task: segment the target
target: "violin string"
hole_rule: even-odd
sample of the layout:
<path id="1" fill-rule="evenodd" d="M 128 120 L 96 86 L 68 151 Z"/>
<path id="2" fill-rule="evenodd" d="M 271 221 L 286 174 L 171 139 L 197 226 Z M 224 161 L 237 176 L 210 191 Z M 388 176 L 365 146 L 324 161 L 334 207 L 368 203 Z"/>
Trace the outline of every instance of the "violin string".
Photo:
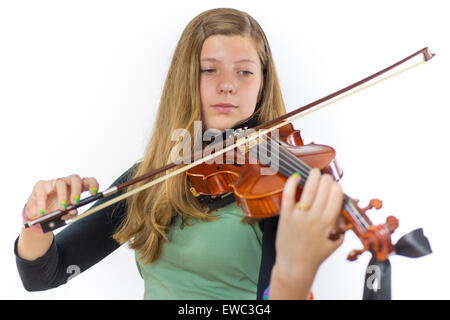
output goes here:
<path id="1" fill-rule="evenodd" d="M 278 161 L 282 160 L 281 163 L 281 167 L 288 167 L 286 168 L 291 171 L 281 172 L 281 173 L 288 177 L 296 171 L 303 175 L 302 176 L 301 183 L 303 187 L 311 170 L 311 168 L 305 163 L 286 150 L 283 146 L 279 145 L 281 147 L 281 151 L 280 155 L 286 156 L 285 158 L 279 157 Z M 350 197 L 344 194 L 344 203 L 343 208 L 351 215 L 355 222 L 359 224 L 362 229 L 366 229 L 368 226 L 368 224 L 356 209 L 353 204 Z M 267 153 L 267 149 L 262 145 L 260 145 L 263 150 Z M 276 156 L 272 156 L 276 158 Z"/>
<path id="2" fill-rule="evenodd" d="M 305 163 L 296 157 L 278 142 L 274 139 L 271 139 L 278 144 L 278 149 L 282 151 L 278 153 L 283 157 L 279 157 L 270 152 L 270 159 L 266 158 L 262 159 L 267 163 L 272 163 L 272 159 L 278 160 L 279 165 L 278 167 L 278 171 L 285 176 L 288 177 L 294 173 L 298 171 L 302 178 L 300 183 L 303 187 L 312 168 Z M 367 229 L 369 225 L 354 206 L 351 198 L 344 193 L 344 201 L 343 209 L 349 213 L 357 224 L 363 229 Z M 259 150 L 265 152 L 266 155 L 269 150 L 263 146 L 267 143 L 258 144 Z M 250 151 L 257 159 L 261 157 L 261 152 L 255 155 L 256 151 L 256 148 L 251 148 Z"/>
<path id="3" fill-rule="evenodd" d="M 369 227 L 369 225 L 354 206 L 352 199 L 344 193 L 343 205 L 343 209 L 347 211 L 352 217 L 360 226 L 361 228 L 365 229 Z M 306 180 L 311 170 L 311 168 L 305 163 L 296 157 L 290 152 L 281 145 L 278 145 L 281 147 L 282 153 L 280 153 L 284 155 L 292 161 L 291 164 L 294 162 L 294 167 L 300 169 L 304 176 L 302 176 L 302 180 L 306 182 Z M 298 164 L 298 167 L 295 165 Z"/>
<path id="4" fill-rule="evenodd" d="M 349 196 L 344 193 L 343 205 L 343 209 L 345 210 L 351 215 L 355 222 L 359 224 L 361 228 L 365 229 L 369 227 L 369 225 L 365 220 L 360 214 L 358 210 L 355 208 L 352 200 Z M 308 175 L 307 175 L 303 178 L 306 183 L 307 176 L 308 176 L 311 169 L 308 165 L 296 157 L 290 152 L 286 150 L 283 146 L 280 145 L 283 154 L 284 154 L 289 158 L 295 163 L 297 163 L 302 167 L 308 168 L 307 169 Z"/>

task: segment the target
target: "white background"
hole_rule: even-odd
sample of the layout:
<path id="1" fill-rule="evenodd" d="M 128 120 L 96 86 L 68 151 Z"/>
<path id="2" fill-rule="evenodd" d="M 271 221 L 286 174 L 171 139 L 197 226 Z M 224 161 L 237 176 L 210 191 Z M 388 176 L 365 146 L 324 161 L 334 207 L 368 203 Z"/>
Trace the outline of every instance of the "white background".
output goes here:
<path id="1" fill-rule="evenodd" d="M 371 198 L 381 198 L 384 205 L 382 210 L 368 212 L 373 222 L 379 224 L 390 214 L 400 219 L 400 226 L 393 236 L 394 241 L 407 232 L 422 226 L 432 245 L 433 254 L 419 259 L 392 256 L 392 295 L 394 299 L 449 299 L 447 268 L 449 262 L 448 241 L 450 218 L 448 206 L 448 118 L 449 26 L 445 1 L 334 1 L 165 1 L 151 1 L 0 1 L 0 140 L 2 180 L 0 184 L 1 215 L 0 268 L 0 299 L 142 299 L 143 284 L 135 265 L 133 251 L 124 246 L 86 272 L 57 289 L 32 294 L 24 290 L 15 265 L 13 242 L 20 232 L 22 208 L 38 179 L 50 179 L 75 173 L 98 178 L 101 191 L 142 155 L 152 127 L 162 88 L 175 46 L 186 24 L 199 13 L 215 7 L 231 7 L 248 12 L 260 23 L 270 42 L 288 111 L 302 106 L 363 78 L 427 46 L 437 55 L 431 61 L 295 122 L 305 141 L 332 145 L 337 151 L 337 158 L 344 171 L 342 183 L 345 192 L 365 204 Z M 370 255 L 365 253 L 357 262 L 346 262 L 348 252 L 361 246 L 354 234 L 347 233 L 345 243 L 322 266 L 314 283 L 313 290 L 317 299 L 361 299 L 364 274 Z"/>

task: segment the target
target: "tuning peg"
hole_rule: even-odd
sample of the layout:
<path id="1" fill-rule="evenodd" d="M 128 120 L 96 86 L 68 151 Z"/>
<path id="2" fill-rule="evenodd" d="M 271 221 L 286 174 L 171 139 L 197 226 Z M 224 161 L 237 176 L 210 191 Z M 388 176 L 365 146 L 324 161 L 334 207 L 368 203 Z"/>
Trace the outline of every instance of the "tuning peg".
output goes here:
<path id="1" fill-rule="evenodd" d="M 374 209 L 379 210 L 382 206 L 382 200 L 376 199 L 371 199 L 369 203 L 368 209 L 369 208 L 376 208 Z"/>
<path id="2" fill-rule="evenodd" d="M 386 223 L 385 224 L 391 234 L 398 228 L 399 224 L 399 220 L 396 218 L 392 216 L 388 216 L 386 219 Z"/>
<path id="3" fill-rule="evenodd" d="M 376 199 L 371 199 L 366 207 L 362 208 L 358 206 L 359 200 L 360 199 L 354 199 L 354 204 L 360 211 L 365 213 L 368 210 L 374 208 L 377 210 L 381 208 L 382 206 L 382 200 Z"/>
<path id="4" fill-rule="evenodd" d="M 360 250 L 355 250 L 351 251 L 347 257 L 347 260 L 351 261 L 355 261 L 358 257 L 360 255 L 368 250 L 367 248 L 364 248 Z"/>

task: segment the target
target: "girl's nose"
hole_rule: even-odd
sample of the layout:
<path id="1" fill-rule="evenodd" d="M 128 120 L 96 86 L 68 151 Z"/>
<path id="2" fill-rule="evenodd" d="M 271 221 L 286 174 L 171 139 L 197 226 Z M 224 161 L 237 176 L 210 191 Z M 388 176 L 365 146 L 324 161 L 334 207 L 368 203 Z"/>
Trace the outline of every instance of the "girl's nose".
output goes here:
<path id="1" fill-rule="evenodd" d="M 225 72 L 222 76 L 219 81 L 218 90 L 220 94 L 231 94 L 235 93 L 236 89 L 236 87 L 232 78 L 232 72 Z"/>

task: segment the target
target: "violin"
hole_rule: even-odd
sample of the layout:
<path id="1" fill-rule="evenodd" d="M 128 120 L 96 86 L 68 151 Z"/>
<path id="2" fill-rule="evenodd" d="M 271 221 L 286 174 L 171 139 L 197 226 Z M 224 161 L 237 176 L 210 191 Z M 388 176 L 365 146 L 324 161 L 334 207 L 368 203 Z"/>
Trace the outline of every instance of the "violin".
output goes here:
<path id="1" fill-rule="evenodd" d="M 234 149 L 218 156 L 208 163 L 204 162 L 190 169 L 186 172 L 191 185 L 191 191 L 194 196 L 210 196 L 214 198 L 230 193 L 234 194 L 237 204 L 248 217 L 255 218 L 265 218 L 277 216 L 281 209 L 281 202 L 284 186 L 288 177 L 297 172 L 302 176 L 296 194 L 296 201 L 299 201 L 303 187 L 312 168 L 319 168 L 322 174 L 330 174 L 336 182 L 342 177 L 343 173 L 336 160 L 334 147 L 312 143 L 305 145 L 299 131 L 294 129 L 293 124 L 289 123 L 279 128 L 278 134 L 279 138 L 275 138 L 273 133 L 268 135 L 272 144 L 267 144 L 264 140 L 259 144 Z M 389 254 L 394 251 L 390 236 L 398 226 L 398 219 L 390 215 L 384 224 L 374 225 L 366 215 L 366 211 L 372 208 L 381 209 L 382 202 L 377 199 L 372 199 L 367 207 L 362 208 L 357 205 L 358 201 L 353 199 L 344 193 L 343 207 L 341 213 L 345 221 L 345 227 L 341 229 L 337 227 L 330 235 L 330 240 L 337 240 L 339 236 L 349 230 L 353 231 L 363 243 L 363 249 L 352 251 L 346 258 L 351 261 L 356 260 L 359 255 L 366 251 L 371 251 L 379 261 L 386 260 Z M 239 126 L 232 129 L 244 135 L 249 128 L 241 128 Z"/>
<path id="2" fill-rule="evenodd" d="M 433 58 L 434 54 L 426 47 L 378 72 L 335 92 L 273 120 L 260 124 L 245 121 L 234 128 L 232 137 L 224 134 L 225 140 L 220 150 L 205 157 L 203 150 L 177 163 L 171 163 L 118 185 L 109 188 L 95 195 L 81 200 L 79 204 L 70 204 L 65 210 L 60 209 L 25 223 L 25 229 L 39 223 L 45 233 L 83 218 L 177 174 L 186 172 L 192 186 L 191 192 L 196 196 L 205 195 L 216 197 L 232 192 L 235 196 L 238 204 L 248 217 L 265 218 L 277 215 L 281 207 L 282 190 L 287 177 L 298 171 L 302 178 L 295 197 L 299 199 L 303 184 L 306 180 L 312 167 L 317 168 L 323 173 L 329 173 L 336 181 L 342 177 L 342 171 L 339 167 L 335 158 L 336 151 L 331 147 L 312 143 L 305 145 L 299 131 L 294 129 L 291 122 L 306 114 L 305 111 L 332 99 L 337 98 L 332 103 L 343 97 L 335 98 L 393 69 L 422 53 L 424 60 L 397 73 L 398 74 Z M 358 201 L 345 194 L 341 213 L 346 223 L 344 228 L 334 230 L 330 235 L 330 239 L 336 239 L 344 232 L 352 230 L 362 242 L 363 248 L 351 252 L 348 256 L 348 260 L 356 260 L 362 252 L 370 251 L 378 261 L 385 261 L 390 254 L 394 253 L 412 257 L 419 257 L 431 252 L 428 242 L 421 232 L 413 231 L 403 237 L 394 246 L 391 241 L 391 235 L 398 226 L 398 219 L 392 216 L 388 217 L 384 224 L 374 225 L 366 215 L 366 211 L 372 208 L 380 209 L 383 203 L 377 199 L 372 199 L 367 207 L 358 207 Z M 62 220 L 61 217 L 74 209 L 105 197 L 111 196 L 134 184 L 176 167 L 183 163 L 187 164 L 141 186 L 94 207 L 71 219 Z M 270 144 L 255 143 L 256 138 L 266 136 Z M 230 145 L 230 139 L 239 141 Z M 260 174 L 264 168 L 269 174 Z M 209 160 L 214 160 L 215 164 L 210 165 Z M 239 159 L 246 160 L 243 164 Z M 279 167 L 274 168 L 275 162 Z"/>

